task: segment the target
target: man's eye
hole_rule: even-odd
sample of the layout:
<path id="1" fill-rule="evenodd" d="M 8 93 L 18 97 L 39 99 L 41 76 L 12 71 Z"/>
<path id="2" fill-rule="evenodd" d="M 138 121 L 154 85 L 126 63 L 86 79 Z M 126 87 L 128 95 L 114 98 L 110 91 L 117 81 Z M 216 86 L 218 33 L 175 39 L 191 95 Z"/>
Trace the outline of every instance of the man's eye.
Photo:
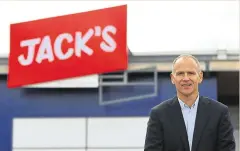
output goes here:
<path id="1" fill-rule="evenodd" d="M 177 75 L 183 75 L 183 72 L 179 72 L 181 73 L 177 73 Z"/>

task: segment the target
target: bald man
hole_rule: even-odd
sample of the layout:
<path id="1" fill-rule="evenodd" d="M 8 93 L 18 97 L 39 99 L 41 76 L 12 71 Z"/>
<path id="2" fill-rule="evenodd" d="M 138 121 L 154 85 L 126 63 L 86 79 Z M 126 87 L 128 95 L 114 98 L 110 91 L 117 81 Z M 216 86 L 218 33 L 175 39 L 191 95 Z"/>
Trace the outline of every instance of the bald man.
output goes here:
<path id="1" fill-rule="evenodd" d="M 199 61 L 193 55 L 182 55 L 174 59 L 171 76 L 171 82 L 175 85 L 177 92 L 176 96 L 167 100 L 152 108 L 150 114 L 145 141 L 144 151 L 235 151 L 235 142 L 233 134 L 233 127 L 230 121 L 229 111 L 227 106 L 217 101 L 214 101 L 210 98 L 199 95 L 199 85 L 203 80 L 203 73 L 201 70 Z"/>

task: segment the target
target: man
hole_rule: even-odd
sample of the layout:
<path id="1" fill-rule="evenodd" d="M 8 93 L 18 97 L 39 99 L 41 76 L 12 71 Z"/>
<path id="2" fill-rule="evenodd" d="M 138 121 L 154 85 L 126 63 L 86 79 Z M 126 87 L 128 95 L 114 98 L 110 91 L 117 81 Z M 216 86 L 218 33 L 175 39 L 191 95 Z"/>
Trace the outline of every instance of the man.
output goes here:
<path id="1" fill-rule="evenodd" d="M 177 92 L 177 96 L 168 100 L 164 101 L 158 105 L 152 108 L 147 128 L 144 151 L 235 151 L 235 142 L 233 134 L 233 126 L 231 125 L 228 107 L 219 102 L 203 96 L 199 95 L 198 85 L 203 81 L 203 73 L 200 68 L 200 63 L 193 55 L 181 55 L 174 60 L 173 65 L 173 69 L 171 75 L 171 82 L 175 85 Z"/>

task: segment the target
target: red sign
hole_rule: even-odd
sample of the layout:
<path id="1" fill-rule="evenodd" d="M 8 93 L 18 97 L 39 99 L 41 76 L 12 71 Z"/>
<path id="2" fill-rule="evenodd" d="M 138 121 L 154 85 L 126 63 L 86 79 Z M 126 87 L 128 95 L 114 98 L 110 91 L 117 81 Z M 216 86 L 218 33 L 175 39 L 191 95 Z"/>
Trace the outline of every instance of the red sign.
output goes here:
<path id="1" fill-rule="evenodd" d="M 127 6 L 125 5 L 86 12 L 49 18 L 14 24 L 11 24 L 10 31 L 10 47 L 9 64 L 8 87 L 16 87 L 44 82 L 88 75 L 93 74 L 99 74 L 107 72 L 111 72 L 119 70 L 123 70 L 127 69 L 128 63 L 127 40 L 126 36 L 127 30 Z"/>

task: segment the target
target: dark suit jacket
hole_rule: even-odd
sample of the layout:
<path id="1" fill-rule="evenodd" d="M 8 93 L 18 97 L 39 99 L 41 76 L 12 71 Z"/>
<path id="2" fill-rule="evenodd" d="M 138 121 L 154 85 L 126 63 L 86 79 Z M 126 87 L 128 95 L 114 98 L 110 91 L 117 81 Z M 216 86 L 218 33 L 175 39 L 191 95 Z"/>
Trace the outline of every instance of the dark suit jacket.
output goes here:
<path id="1" fill-rule="evenodd" d="M 233 127 L 230 121 L 229 111 L 227 107 L 221 103 L 210 99 L 206 97 L 200 96 L 197 110 L 196 121 L 193 139 L 192 146 L 192 151 L 235 151 L 235 142 L 233 134 Z M 173 98 L 165 101 L 156 106 L 151 110 L 147 128 L 147 132 L 145 142 L 144 151 L 190 151 L 189 146 L 186 129 L 183 117 L 181 110 L 180 105 L 176 96 Z"/>

